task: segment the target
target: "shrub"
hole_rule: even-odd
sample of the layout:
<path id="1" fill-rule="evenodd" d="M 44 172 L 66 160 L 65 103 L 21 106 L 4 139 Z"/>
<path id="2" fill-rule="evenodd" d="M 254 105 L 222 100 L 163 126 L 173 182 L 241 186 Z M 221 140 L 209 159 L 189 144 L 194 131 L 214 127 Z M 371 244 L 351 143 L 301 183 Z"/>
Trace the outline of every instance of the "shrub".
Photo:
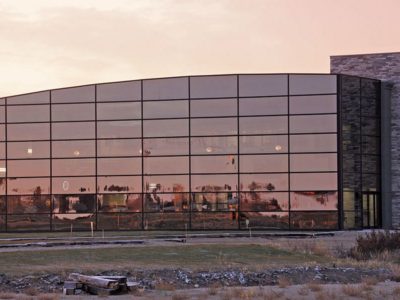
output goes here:
<path id="1" fill-rule="evenodd" d="M 400 232 L 382 231 L 372 231 L 363 235 L 358 236 L 356 242 L 356 246 L 350 249 L 350 256 L 357 259 L 368 259 L 380 254 L 386 251 L 394 251 L 400 248 Z"/>

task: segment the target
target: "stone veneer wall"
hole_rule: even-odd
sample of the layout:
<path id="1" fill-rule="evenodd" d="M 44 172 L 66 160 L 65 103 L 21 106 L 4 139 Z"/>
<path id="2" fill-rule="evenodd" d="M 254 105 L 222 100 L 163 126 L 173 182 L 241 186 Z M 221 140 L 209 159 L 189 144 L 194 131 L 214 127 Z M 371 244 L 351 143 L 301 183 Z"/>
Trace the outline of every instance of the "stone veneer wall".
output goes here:
<path id="1" fill-rule="evenodd" d="M 331 73 L 335 73 L 352 75 L 373 78 L 392 83 L 393 85 L 391 100 L 391 133 L 392 141 L 391 152 L 392 166 L 391 170 L 392 176 L 392 223 L 394 228 L 400 228 L 400 52 L 388 53 L 366 54 L 355 55 L 331 56 Z"/>

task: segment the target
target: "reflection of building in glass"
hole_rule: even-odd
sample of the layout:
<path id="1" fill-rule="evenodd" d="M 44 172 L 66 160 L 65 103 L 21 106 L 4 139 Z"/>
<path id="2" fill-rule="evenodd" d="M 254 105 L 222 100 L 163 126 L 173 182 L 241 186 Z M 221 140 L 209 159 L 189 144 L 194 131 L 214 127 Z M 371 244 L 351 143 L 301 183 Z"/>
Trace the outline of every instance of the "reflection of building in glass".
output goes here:
<path id="1" fill-rule="evenodd" d="M 352 76 L 325 74 L 259 74 L 180 77 L 108 83 L 52 90 L 3 98 L 0 102 L 0 171 L 0 230 L 69 230 L 72 223 L 75 230 L 90 228 L 91 221 L 97 229 L 199 229 L 238 229 L 248 227 L 278 229 L 329 229 L 371 227 L 380 226 L 380 135 L 379 128 L 380 81 Z M 362 224 L 364 205 L 369 205 L 372 218 L 367 227 Z"/>

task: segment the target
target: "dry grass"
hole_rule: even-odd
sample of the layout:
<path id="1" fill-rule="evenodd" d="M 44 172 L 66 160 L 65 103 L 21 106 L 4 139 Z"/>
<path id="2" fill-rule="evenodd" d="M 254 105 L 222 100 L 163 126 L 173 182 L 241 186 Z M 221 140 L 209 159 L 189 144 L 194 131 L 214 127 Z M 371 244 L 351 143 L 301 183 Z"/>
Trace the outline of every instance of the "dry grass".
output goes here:
<path id="1" fill-rule="evenodd" d="M 251 289 L 239 288 L 241 289 L 237 289 L 236 292 L 237 298 L 243 300 L 250 300 L 254 298 L 255 296 L 255 292 Z"/>
<path id="2" fill-rule="evenodd" d="M 278 280 L 278 286 L 281 288 L 285 288 L 291 285 L 292 285 L 292 283 L 290 279 L 291 278 L 285 277 L 280 277 Z"/>
<path id="3" fill-rule="evenodd" d="M 218 288 L 214 286 L 213 286 L 209 288 L 208 291 L 208 295 L 209 295 L 213 296 L 218 294 Z"/>
<path id="4" fill-rule="evenodd" d="M 171 297 L 172 300 L 187 300 L 191 298 L 186 294 L 184 293 L 174 293 L 176 294 L 172 294 Z"/>
<path id="5" fill-rule="evenodd" d="M 399 298 L 400 298 L 400 287 L 397 287 L 393 289 L 392 294 L 394 297 Z"/>
<path id="6" fill-rule="evenodd" d="M 29 296 L 37 296 L 39 293 L 35 288 L 31 287 L 29 288 L 28 288 L 24 290 L 24 294 L 28 295 Z"/>
<path id="7" fill-rule="evenodd" d="M 342 291 L 345 295 L 353 297 L 362 297 L 363 295 L 363 290 L 362 286 L 356 285 L 343 285 L 342 287 Z"/>
<path id="8" fill-rule="evenodd" d="M 374 286 L 378 284 L 379 283 L 379 279 L 376 277 L 365 277 L 362 281 L 365 286 Z"/>
<path id="9" fill-rule="evenodd" d="M 298 294 L 302 296 L 306 296 L 310 293 L 310 289 L 306 286 L 305 285 L 301 287 L 298 290 Z"/>
<path id="10" fill-rule="evenodd" d="M 314 292 L 318 292 L 322 291 L 322 287 L 321 284 L 316 283 L 312 282 L 310 283 L 308 283 L 307 286 L 310 290 Z"/>
<path id="11" fill-rule="evenodd" d="M 157 283 L 156 282 L 155 288 L 156 290 L 169 291 L 175 291 L 176 289 L 176 287 L 172 284 L 168 282 L 162 281 Z"/>
<path id="12" fill-rule="evenodd" d="M 39 294 L 37 297 L 38 300 L 57 300 L 61 297 L 57 294 L 53 294 L 55 293 L 51 294 Z"/>
<path id="13" fill-rule="evenodd" d="M 15 294 L 2 292 L 0 294 L 0 299 L 13 299 L 15 298 Z"/>

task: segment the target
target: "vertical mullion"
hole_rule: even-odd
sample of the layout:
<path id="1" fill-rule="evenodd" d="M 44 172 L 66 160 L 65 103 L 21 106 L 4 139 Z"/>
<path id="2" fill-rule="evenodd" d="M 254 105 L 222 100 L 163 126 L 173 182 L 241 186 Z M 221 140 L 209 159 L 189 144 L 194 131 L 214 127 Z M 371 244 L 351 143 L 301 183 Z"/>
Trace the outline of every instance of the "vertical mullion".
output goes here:
<path id="1" fill-rule="evenodd" d="M 8 229 L 8 181 L 8 139 L 7 120 L 7 112 L 8 108 L 7 103 L 7 98 L 5 98 L 5 169 L 6 167 L 5 174 L 5 200 L 5 230 L 7 233 Z"/>
<path id="2" fill-rule="evenodd" d="M 235 213 L 237 217 L 238 227 L 239 231 L 241 228 L 240 217 L 241 213 L 240 212 L 241 194 L 240 179 L 240 137 L 239 139 L 240 133 L 240 117 L 239 94 L 240 96 L 239 89 L 239 75 L 236 75 L 236 81 L 237 87 L 236 91 L 237 93 L 236 97 L 237 105 L 237 132 L 236 136 L 237 142 L 237 160 L 236 158 L 237 166 L 237 187 L 236 191 L 237 197 L 237 215 L 235 211 L 234 213 Z"/>
<path id="3" fill-rule="evenodd" d="M 341 102 L 342 98 L 341 91 L 341 86 L 342 75 L 336 75 L 337 85 L 337 95 L 336 99 L 337 103 L 337 172 L 338 187 L 337 185 L 338 193 L 338 229 L 343 229 L 344 225 L 343 222 L 344 218 L 343 191 L 343 184 L 342 179 L 343 181 L 342 170 L 343 161 L 342 140 L 342 119 Z"/>
<path id="4" fill-rule="evenodd" d="M 95 110 L 95 230 L 99 229 L 98 228 L 98 202 L 99 204 L 98 197 L 99 197 L 98 192 L 99 194 L 98 185 L 98 147 L 97 145 L 98 135 L 97 106 L 97 85 L 96 83 L 94 87 L 95 89 L 95 100 L 94 98 L 95 104 L 94 102 Z"/>
<path id="5" fill-rule="evenodd" d="M 191 185 L 192 187 L 191 178 L 192 171 L 191 164 L 191 99 L 190 80 L 190 76 L 188 76 L 188 105 L 189 113 L 188 111 L 189 117 L 188 121 L 189 137 L 189 147 L 188 149 L 189 153 L 188 157 L 189 161 L 189 207 L 189 228 L 191 231 L 192 227 L 192 200 L 193 202 L 192 195 L 192 190 Z"/>
<path id="6" fill-rule="evenodd" d="M 143 117 L 144 119 L 143 110 L 143 80 L 141 80 L 141 108 L 141 170 L 141 200 L 142 204 L 141 211 L 141 229 L 143 230 L 145 229 L 144 224 L 145 226 L 144 219 L 144 215 L 145 217 L 144 211 L 145 207 L 144 202 L 145 197 L 144 184 L 144 132 L 143 123 L 144 125 Z"/>
<path id="7" fill-rule="evenodd" d="M 363 165 L 363 160 L 362 153 L 363 155 L 362 146 L 362 126 L 361 105 L 362 98 L 361 83 L 361 78 L 359 78 L 359 121 L 360 127 L 359 132 L 360 152 L 360 175 L 359 173 L 360 179 L 360 191 L 361 221 L 361 228 L 365 227 L 364 226 L 364 213 L 363 194 L 363 173 L 362 175 L 363 170 L 362 163 Z M 369 228 L 369 223 L 368 226 Z"/>
<path id="8" fill-rule="evenodd" d="M 52 135 L 52 92 L 50 89 L 49 94 L 49 114 L 50 112 L 49 119 L 50 122 L 49 127 L 50 134 L 49 139 L 49 147 L 50 151 L 49 155 L 50 161 L 49 166 L 50 164 L 50 180 L 49 178 L 50 187 L 50 230 L 53 231 L 53 212 L 54 204 L 52 184 Z"/>
<path id="9" fill-rule="evenodd" d="M 287 228 L 291 229 L 292 228 L 291 221 L 291 167 L 290 160 L 291 156 L 290 137 L 290 109 L 289 111 L 290 105 L 290 76 L 288 73 L 287 78 L 287 132 L 288 152 L 288 171 L 287 175 L 288 183 L 288 217 L 289 227 Z"/>

